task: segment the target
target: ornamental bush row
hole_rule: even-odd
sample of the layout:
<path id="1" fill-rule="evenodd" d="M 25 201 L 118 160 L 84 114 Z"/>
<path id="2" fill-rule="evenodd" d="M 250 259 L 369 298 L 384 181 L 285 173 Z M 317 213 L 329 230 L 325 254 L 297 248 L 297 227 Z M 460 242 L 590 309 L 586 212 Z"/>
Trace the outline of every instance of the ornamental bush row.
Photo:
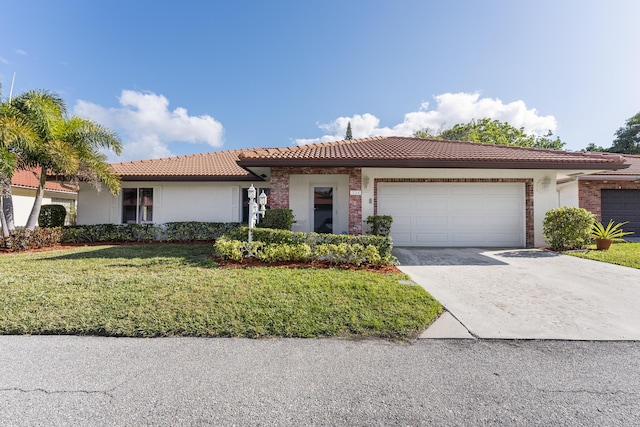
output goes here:
<path id="1" fill-rule="evenodd" d="M 392 260 L 382 258 L 374 245 L 369 245 L 341 243 L 337 244 L 318 243 L 312 246 L 306 243 L 267 243 L 259 241 L 250 242 L 238 240 L 229 240 L 224 236 L 217 240 L 214 246 L 215 254 L 225 259 L 231 259 L 238 262 L 245 258 L 250 256 L 264 262 L 307 262 L 315 260 L 328 261 L 333 264 L 347 264 L 360 265 L 365 262 L 377 265 L 390 264 Z"/>
<path id="2" fill-rule="evenodd" d="M 239 226 L 239 223 L 193 222 L 171 222 L 163 224 L 114 224 L 80 225 L 64 227 L 62 241 L 72 243 L 119 242 L 141 242 L 164 241 L 170 242 L 207 241 L 214 240 L 233 229 Z"/>
<path id="3" fill-rule="evenodd" d="M 364 247 L 371 245 L 375 247 L 382 260 L 386 263 L 391 263 L 394 259 L 392 252 L 392 243 L 390 237 L 371 235 L 348 235 L 326 234 L 311 232 L 294 232 L 286 230 L 280 230 L 261 228 L 253 228 L 253 240 L 262 242 L 265 244 L 281 244 L 296 245 L 307 244 L 314 250 L 315 246 L 324 244 L 331 245 L 339 245 L 343 244 L 350 245 L 354 245 L 358 244 Z M 224 235 L 230 240 L 248 241 L 248 227 L 242 226 L 231 230 Z"/>
<path id="4" fill-rule="evenodd" d="M 2 238 L 2 249 L 12 252 L 25 250 L 38 249 L 45 247 L 50 247 L 58 245 L 61 241 L 63 232 L 61 227 L 54 227 L 50 228 L 37 228 L 33 231 L 25 229 L 16 230 L 7 238 Z"/>

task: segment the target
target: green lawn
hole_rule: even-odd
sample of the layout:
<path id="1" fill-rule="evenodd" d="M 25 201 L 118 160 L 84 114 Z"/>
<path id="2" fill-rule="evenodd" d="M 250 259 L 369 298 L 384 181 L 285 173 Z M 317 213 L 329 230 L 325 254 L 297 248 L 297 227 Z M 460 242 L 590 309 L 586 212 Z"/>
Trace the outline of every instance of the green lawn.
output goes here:
<path id="1" fill-rule="evenodd" d="M 567 252 L 567 254 L 578 257 L 584 258 L 635 268 L 640 269 L 640 243 L 614 243 L 609 250 L 605 251 L 587 250 L 589 251 L 575 251 Z"/>
<path id="2" fill-rule="evenodd" d="M 380 337 L 392 339 L 410 339 L 430 324 L 442 310 L 442 306 L 420 287 L 398 284 L 404 275 L 333 269 L 308 269 L 264 268 L 222 269 L 204 255 L 212 250 L 211 245 L 142 245 L 138 246 L 94 246 L 61 251 L 0 255 L 0 334 L 73 334 L 142 337 L 173 336 L 246 337 Z"/>

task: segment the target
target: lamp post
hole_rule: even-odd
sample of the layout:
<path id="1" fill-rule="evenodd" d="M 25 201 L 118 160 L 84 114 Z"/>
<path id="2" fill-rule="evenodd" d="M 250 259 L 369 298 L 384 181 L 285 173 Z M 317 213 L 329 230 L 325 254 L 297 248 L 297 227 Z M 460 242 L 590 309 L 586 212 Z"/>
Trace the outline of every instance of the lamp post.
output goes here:
<path id="1" fill-rule="evenodd" d="M 258 222 L 260 216 L 264 217 L 266 211 L 267 197 L 263 190 L 258 198 L 258 202 L 256 202 L 256 195 L 257 191 L 252 184 L 248 189 L 249 207 L 249 215 L 248 242 L 251 243 L 252 241 L 252 231 L 255 226 Z"/>

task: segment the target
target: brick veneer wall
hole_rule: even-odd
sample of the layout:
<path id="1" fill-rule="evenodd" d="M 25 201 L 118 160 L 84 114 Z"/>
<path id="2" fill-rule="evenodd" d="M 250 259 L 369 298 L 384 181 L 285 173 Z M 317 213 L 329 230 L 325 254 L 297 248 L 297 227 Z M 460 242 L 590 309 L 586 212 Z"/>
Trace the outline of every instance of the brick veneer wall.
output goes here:
<path id="1" fill-rule="evenodd" d="M 638 181 L 596 180 L 578 180 L 579 202 L 579 207 L 583 208 L 596 215 L 598 221 L 602 221 L 601 198 L 601 190 L 606 189 L 640 190 L 640 182 Z"/>
<path id="2" fill-rule="evenodd" d="M 362 234 L 362 199 L 361 195 L 351 195 L 352 191 L 356 191 L 361 192 L 362 188 L 361 168 L 332 168 L 310 167 L 295 167 L 291 168 L 281 167 L 271 167 L 270 190 L 270 206 L 273 208 L 289 208 L 289 189 L 290 175 L 317 174 L 322 175 L 341 174 L 345 174 L 349 176 L 349 234 Z"/>
<path id="3" fill-rule="evenodd" d="M 502 178 L 488 179 L 461 178 L 439 179 L 432 179 L 428 178 L 424 179 L 406 178 L 376 178 L 374 181 L 374 215 L 377 215 L 378 205 L 378 185 L 382 182 L 396 182 L 419 183 L 444 183 L 448 182 L 455 183 L 525 183 L 525 244 L 527 248 L 534 247 L 534 224 L 533 179 Z"/>

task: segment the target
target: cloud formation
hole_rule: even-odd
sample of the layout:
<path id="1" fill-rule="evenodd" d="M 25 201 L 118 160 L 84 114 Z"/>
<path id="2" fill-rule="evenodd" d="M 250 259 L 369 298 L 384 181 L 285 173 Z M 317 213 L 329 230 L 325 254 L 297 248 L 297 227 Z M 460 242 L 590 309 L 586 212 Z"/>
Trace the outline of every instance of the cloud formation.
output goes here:
<path id="1" fill-rule="evenodd" d="M 1 55 L 0 58 L 0 63 L 7 64 L 9 64 L 9 61 L 3 57 Z"/>
<path id="2" fill-rule="evenodd" d="M 417 111 L 406 113 L 402 122 L 390 127 L 381 127 L 379 118 L 369 113 L 355 115 L 351 117 L 340 117 L 329 123 L 317 125 L 326 133 L 319 138 L 303 139 L 295 139 L 294 143 L 299 145 L 340 140 L 344 139 L 348 123 L 351 122 L 353 138 L 362 138 L 376 136 L 410 136 L 418 130 L 427 129 L 436 132 L 450 128 L 459 123 L 466 123 L 474 119 L 489 118 L 507 122 L 517 128 L 523 127 L 525 132 L 540 135 L 544 134 L 550 130 L 555 133 L 557 126 L 557 122 L 554 116 L 542 116 L 533 108 L 528 108 L 523 101 L 519 100 L 505 104 L 499 99 L 481 98 L 479 93 L 445 93 L 434 97 L 436 104 L 435 109 L 429 109 L 429 102 L 423 103 Z"/>
<path id="3" fill-rule="evenodd" d="M 108 108 L 83 100 L 78 100 L 73 110 L 74 114 L 89 118 L 119 133 L 123 140 L 124 148 L 122 155 L 117 161 L 167 157 L 172 155 L 168 143 L 182 142 L 198 144 L 206 144 L 214 148 L 222 147 L 224 130 L 222 124 L 209 115 L 190 116 L 185 108 L 179 107 L 169 111 L 169 101 L 165 96 L 156 94 L 152 92 L 144 92 L 129 90 L 123 90 L 119 98 L 120 107 L 114 108 Z"/>

